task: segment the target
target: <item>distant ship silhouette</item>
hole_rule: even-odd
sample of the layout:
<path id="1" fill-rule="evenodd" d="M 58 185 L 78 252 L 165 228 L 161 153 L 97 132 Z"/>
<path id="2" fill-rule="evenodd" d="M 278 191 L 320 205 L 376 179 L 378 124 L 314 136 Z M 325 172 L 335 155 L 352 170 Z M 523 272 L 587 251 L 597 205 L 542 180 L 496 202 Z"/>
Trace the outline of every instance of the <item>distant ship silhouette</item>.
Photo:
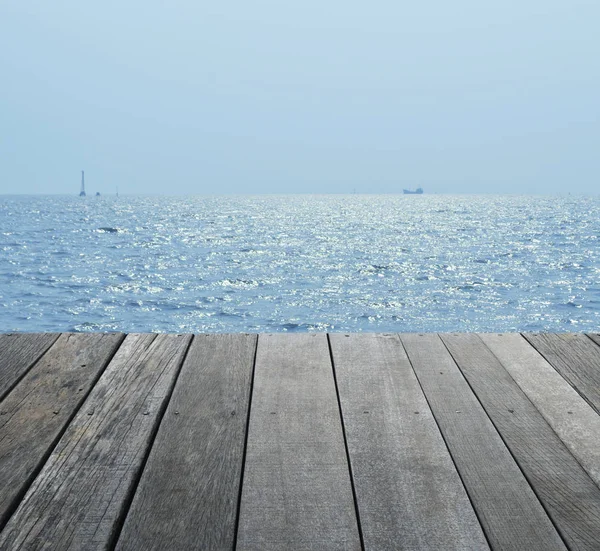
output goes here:
<path id="1" fill-rule="evenodd" d="M 405 189 L 403 191 L 404 194 L 422 194 L 424 193 L 422 188 L 420 187 L 415 190 L 414 191 Z"/>

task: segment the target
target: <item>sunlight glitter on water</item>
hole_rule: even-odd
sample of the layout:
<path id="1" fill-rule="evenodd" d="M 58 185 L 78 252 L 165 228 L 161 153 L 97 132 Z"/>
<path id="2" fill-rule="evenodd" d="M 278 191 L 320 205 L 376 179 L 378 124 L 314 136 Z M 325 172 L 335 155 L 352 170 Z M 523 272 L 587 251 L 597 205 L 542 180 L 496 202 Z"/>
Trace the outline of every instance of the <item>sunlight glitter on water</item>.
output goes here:
<path id="1" fill-rule="evenodd" d="M 345 196 L 143 197 L 100 198 L 3 196 L 0 201 L 0 331 L 88 330 L 229 332 L 302 331 L 511 331 L 520 330 L 597 331 L 600 325 L 600 248 L 600 198 L 591 197 L 457 196 Z"/>

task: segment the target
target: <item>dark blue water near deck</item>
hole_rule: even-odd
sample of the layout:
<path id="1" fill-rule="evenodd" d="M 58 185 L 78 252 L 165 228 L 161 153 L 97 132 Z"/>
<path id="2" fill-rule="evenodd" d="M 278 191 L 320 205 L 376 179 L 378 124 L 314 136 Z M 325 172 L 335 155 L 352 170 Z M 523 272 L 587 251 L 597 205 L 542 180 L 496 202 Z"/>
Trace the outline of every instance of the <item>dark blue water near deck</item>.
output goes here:
<path id="1" fill-rule="evenodd" d="M 169 197 L 0 197 L 0 331 L 114 331 L 211 332 L 345 331 L 596 331 L 600 329 L 600 197 L 454 196 L 347 196 Z"/>

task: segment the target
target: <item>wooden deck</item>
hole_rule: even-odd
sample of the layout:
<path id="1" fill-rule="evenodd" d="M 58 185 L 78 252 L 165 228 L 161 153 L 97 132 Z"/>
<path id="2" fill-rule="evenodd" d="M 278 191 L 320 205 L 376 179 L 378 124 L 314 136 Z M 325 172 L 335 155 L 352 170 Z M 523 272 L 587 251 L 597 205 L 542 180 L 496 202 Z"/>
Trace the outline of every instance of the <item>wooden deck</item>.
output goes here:
<path id="1" fill-rule="evenodd" d="M 180 335 L 83 333 L 79 334 L 2 334 L 0 345 L 0 549 L 116 550 L 342 550 L 600 550 L 600 335 L 594 334 L 408 334 Z"/>

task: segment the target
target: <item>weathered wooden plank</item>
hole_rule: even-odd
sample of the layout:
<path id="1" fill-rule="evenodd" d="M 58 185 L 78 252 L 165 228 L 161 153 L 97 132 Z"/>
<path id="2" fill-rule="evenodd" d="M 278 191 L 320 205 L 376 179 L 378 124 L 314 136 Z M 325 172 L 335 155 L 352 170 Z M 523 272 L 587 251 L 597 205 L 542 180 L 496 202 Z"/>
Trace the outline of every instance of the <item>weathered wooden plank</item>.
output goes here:
<path id="1" fill-rule="evenodd" d="M 600 414 L 600 348 L 585 335 L 578 333 L 556 334 L 540 333 L 536 334 L 527 333 L 523 335 L 544 357 L 588 402 Z"/>
<path id="2" fill-rule="evenodd" d="M 90 550 L 105 549 L 112 543 L 144 460 L 191 338 L 186 335 L 128 335 L 53 451 L 48 460 L 0 536 L 0 549 Z"/>
<path id="3" fill-rule="evenodd" d="M 0 528 L 4 525 L 65 428 L 106 366 L 123 338 L 122 334 L 63 334 L 50 349 L 25 376 L 0 405 Z"/>
<path id="4" fill-rule="evenodd" d="M 597 344 L 600 345 L 600 333 L 586 333 L 587 336 L 593 341 Z"/>
<path id="5" fill-rule="evenodd" d="M 541 355 L 518 333 L 510 334 L 481 334 L 480 338 L 500 361 L 505 368 L 580 463 L 593 480 L 600 486 L 600 417 L 593 409 Z"/>
<path id="6" fill-rule="evenodd" d="M 252 374 L 257 335 L 215 335 L 195 336 L 187 356 L 153 446 L 117 545 L 117 550 L 149 550 L 233 549 L 234 545 L 240 484 L 241 479 Z"/>
<path id="7" fill-rule="evenodd" d="M 388 550 L 402 549 L 443 550 L 489 549 L 480 525 L 402 345 L 397 335 L 365 334 L 331 334 L 330 338 L 333 361 L 337 382 L 365 549 Z"/>
<path id="8" fill-rule="evenodd" d="M 237 549 L 275 550 L 340 549 L 357 550 L 361 547 L 335 386 L 326 335 L 295 334 L 291 335 L 259 335 L 238 533 Z"/>
<path id="9" fill-rule="evenodd" d="M 50 347 L 59 337 L 58 333 L 14 333 L 10 334 L 0 334 L 0 401 L 5 397 L 32 366 Z"/>
<path id="10" fill-rule="evenodd" d="M 439 337 L 434 334 L 402 334 L 401 339 L 468 493 L 492 549 L 540 551 L 566 549 L 560 537 L 512 456 Z"/>
<path id="11" fill-rule="evenodd" d="M 569 548 L 592 551 L 600 549 L 600 490 L 558 437 L 539 412 L 492 353 L 476 334 L 444 334 L 442 339 L 524 473 Z"/>

